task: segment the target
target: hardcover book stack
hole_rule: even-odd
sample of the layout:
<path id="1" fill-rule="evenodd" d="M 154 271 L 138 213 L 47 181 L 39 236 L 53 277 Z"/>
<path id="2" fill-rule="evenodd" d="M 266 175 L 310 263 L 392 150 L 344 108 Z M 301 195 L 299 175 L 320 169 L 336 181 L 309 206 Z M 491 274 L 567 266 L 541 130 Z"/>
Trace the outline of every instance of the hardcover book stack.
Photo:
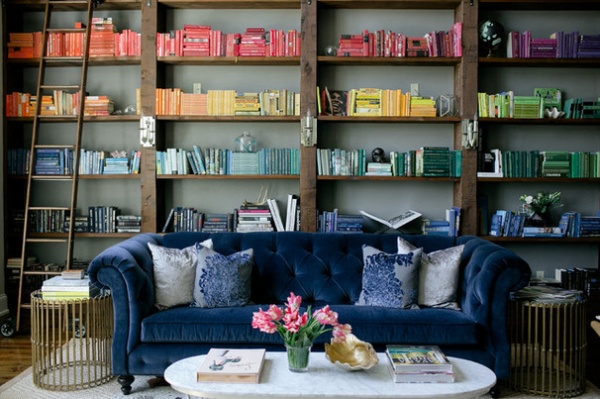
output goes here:
<path id="1" fill-rule="evenodd" d="M 115 56 L 115 34 L 117 30 L 116 26 L 114 25 L 111 17 L 94 17 L 92 20 L 91 32 L 89 50 L 89 57 L 110 57 Z"/>
<path id="2" fill-rule="evenodd" d="M 586 34 L 580 36 L 579 44 L 577 54 L 577 58 L 600 58 L 600 35 L 584 35 Z"/>
<path id="3" fill-rule="evenodd" d="M 35 151 L 35 164 L 34 168 L 35 174 L 42 175 L 68 175 L 73 173 L 73 150 L 68 148 L 37 148 Z"/>
<path id="4" fill-rule="evenodd" d="M 231 152 L 229 158 L 228 158 L 230 162 L 229 171 L 231 175 L 255 175 L 259 173 L 259 166 L 258 153 L 253 153 L 249 152 L 245 153 L 239 152 Z"/>
<path id="5" fill-rule="evenodd" d="M 142 218 L 138 215 L 118 215 L 116 218 L 117 223 L 116 228 L 118 233 L 137 233 L 141 232 L 141 222 Z"/>
<path id="6" fill-rule="evenodd" d="M 259 116 L 261 113 L 261 109 L 259 95 L 258 93 L 248 93 L 236 93 L 235 97 L 234 114 L 236 115 L 240 115 Z"/>
<path id="7" fill-rule="evenodd" d="M 422 97 L 416 96 L 411 96 L 410 101 L 410 116 L 419 117 L 434 117 L 437 115 L 436 102 L 433 98 Z"/>
<path id="8" fill-rule="evenodd" d="M 566 151 L 541 151 L 540 153 L 541 159 L 541 173 L 543 177 L 568 177 L 570 173 L 570 153 Z"/>
<path id="9" fill-rule="evenodd" d="M 83 270 L 79 271 L 73 271 L 74 278 L 59 276 L 55 276 L 46 280 L 42 284 L 41 291 L 42 299 L 55 300 L 65 300 L 88 299 L 100 295 L 101 291 L 98 287 L 91 283 L 88 277 L 83 277 Z M 68 272 L 65 276 L 70 274 Z"/>
<path id="10" fill-rule="evenodd" d="M 534 96 L 522 96 L 514 95 L 513 100 L 514 118 L 539 118 L 544 117 L 542 113 L 543 109 L 540 97 Z"/>
<path id="11" fill-rule="evenodd" d="M 92 116 L 107 116 L 113 113 L 115 108 L 113 99 L 108 96 L 102 95 L 97 96 L 86 96 L 84 102 L 84 114 Z"/>
<path id="12" fill-rule="evenodd" d="M 234 216 L 231 212 L 226 214 L 206 214 L 204 220 L 202 227 L 202 232 L 209 233 L 213 233 L 230 232 L 234 231 Z"/>
<path id="13" fill-rule="evenodd" d="M 236 232 L 267 232 L 274 231 L 273 224 L 273 218 L 268 204 L 262 205 L 242 205 L 237 211 L 237 215 Z"/>
<path id="14" fill-rule="evenodd" d="M 387 364 L 394 382 L 417 383 L 453 383 L 455 380 L 453 365 L 444 354 L 438 346 L 387 345 L 385 353 L 388 360 Z"/>
<path id="15" fill-rule="evenodd" d="M 264 28 L 247 28 L 244 33 L 241 34 L 239 49 L 239 56 L 265 57 L 267 54 L 267 48 L 266 33 Z"/>
<path id="16" fill-rule="evenodd" d="M 367 170 L 365 174 L 367 176 L 392 176 L 392 164 L 390 163 L 368 162 L 367 165 Z"/>
<path id="17" fill-rule="evenodd" d="M 41 32 L 9 32 L 9 39 L 7 44 L 8 52 L 7 57 L 11 59 L 40 58 L 42 49 L 41 42 L 42 37 Z"/>
<path id="18" fill-rule="evenodd" d="M 204 25 L 196 25 L 184 24 L 184 28 L 182 34 L 182 50 L 180 55 L 178 50 L 174 55 L 193 56 L 200 56 L 205 57 L 219 54 L 211 54 L 211 27 Z"/>

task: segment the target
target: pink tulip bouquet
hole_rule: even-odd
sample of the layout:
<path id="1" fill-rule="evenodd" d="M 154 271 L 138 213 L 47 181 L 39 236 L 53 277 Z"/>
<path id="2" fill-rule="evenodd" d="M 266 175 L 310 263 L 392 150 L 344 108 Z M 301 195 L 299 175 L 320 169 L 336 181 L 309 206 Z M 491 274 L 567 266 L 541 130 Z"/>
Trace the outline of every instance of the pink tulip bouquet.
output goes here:
<path id="1" fill-rule="evenodd" d="M 300 314 L 300 306 L 303 298 L 290 293 L 285 306 L 285 310 L 273 304 L 265 311 L 261 309 L 257 312 L 253 312 L 252 327 L 258 329 L 263 332 L 271 334 L 278 332 L 282 338 L 286 346 L 291 347 L 310 346 L 317 337 L 325 332 L 332 331 L 333 338 L 334 342 L 341 342 L 345 340 L 347 334 L 351 334 L 351 326 L 348 324 L 340 324 L 338 321 L 338 314 L 330 309 L 328 305 L 311 313 L 310 305 L 305 313 Z"/>

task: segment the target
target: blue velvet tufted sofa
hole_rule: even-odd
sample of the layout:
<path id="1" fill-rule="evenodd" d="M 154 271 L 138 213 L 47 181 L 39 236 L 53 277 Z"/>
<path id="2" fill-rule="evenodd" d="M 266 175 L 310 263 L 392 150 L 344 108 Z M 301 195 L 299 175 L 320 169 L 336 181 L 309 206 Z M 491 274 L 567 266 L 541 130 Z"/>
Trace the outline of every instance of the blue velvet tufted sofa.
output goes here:
<path id="1" fill-rule="evenodd" d="M 471 359 L 495 370 L 499 382 L 508 380 L 510 363 L 509 346 L 506 330 L 507 306 L 510 292 L 528 284 L 531 272 L 527 263 L 512 252 L 498 245 L 477 237 L 463 236 L 458 238 L 422 235 L 405 235 L 401 237 L 428 253 L 465 243 L 462 255 L 458 299 L 461 310 L 430 308 L 411 310 L 354 305 L 361 291 L 363 262 L 362 245 L 367 244 L 389 253 L 397 253 L 397 236 L 366 234 L 349 235 L 294 232 L 266 233 L 230 233 L 212 234 L 186 232 L 163 234 L 140 234 L 106 249 L 91 262 L 88 272 L 92 281 L 110 288 L 114 303 L 114 334 L 112 346 L 112 360 L 113 374 L 118 375 L 124 395 L 130 393 L 134 375 L 161 375 L 170 364 L 182 358 L 205 353 L 212 347 L 263 347 L 269 350 L 284 350 L 278 334 L 265 334 L 251 327 L 252 312 L 271 303 L 283 304 L 291 291 L 303 297 L 303 304 L 323 305 L 328 304 L 339 313 L 340 322 L 352 324 L 354 334 L 381 350 L 388 344 L 437 344 L 449 355 Z M 151 243 L 180 249 L 212 237 L 215 250 L 226 255 L 253 247 L 255 263 L 252 280 L 252 300 L 256 305 L 231 308 L 203 308 L 184 306 L 158 311 L 154 308 L 153 261 L 147 244 Z M 329 339 L 326 333 L 316 345 Z"/>

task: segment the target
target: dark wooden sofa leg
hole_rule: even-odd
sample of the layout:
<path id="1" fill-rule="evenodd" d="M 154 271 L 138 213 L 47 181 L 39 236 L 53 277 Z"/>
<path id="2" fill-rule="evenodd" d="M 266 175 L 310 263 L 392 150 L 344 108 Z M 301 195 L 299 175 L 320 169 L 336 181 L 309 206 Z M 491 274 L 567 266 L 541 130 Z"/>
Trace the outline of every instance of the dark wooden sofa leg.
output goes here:
<path id="1" fill-rule="evenodd" d="M 502 384 L 500 383 L 496 383 L 490 390 L 490 396 L 495 399 L 500 398 L 502 389 Z"/>
<path id="2" fill-rule="evenodd" d="M 132 388 L 132 384 L 134 380 L 135 377 L 131 375 L 122 375 L 118 377 L 118 382 L 121 386 L 121 390 L 124 395 L 129 395 L 131 392 Z"/>

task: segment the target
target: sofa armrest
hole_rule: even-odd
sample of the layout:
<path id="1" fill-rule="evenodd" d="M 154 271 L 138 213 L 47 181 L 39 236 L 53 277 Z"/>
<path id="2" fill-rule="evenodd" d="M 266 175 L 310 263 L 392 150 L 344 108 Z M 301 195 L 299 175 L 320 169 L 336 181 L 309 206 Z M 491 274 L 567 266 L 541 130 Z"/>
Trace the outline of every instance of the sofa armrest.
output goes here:
<path id="1" fill-rule="evenodd" d="M 137 346 L 140 340 L 141 320 L 151 312 L 155 301 L 154 297 L 153 268 L 151 253 L 147 244 L 151 242 L 160 245 L 163 238 L 157 234 L 140 234 L 110 247 L 99 254 L 91 261 L 88 271 L 91 282 L 110 289 L 113 301 L 114 321 L 113 349 L 112 354 L 113 374 L 127 374 L 127 354 Z M 121 348 L 126 348 L 125 352 Z"/>
<path id="2" fill-rule="evenodd" d="M 510 352 L 507 329 L 507 315 L 510 293 L 518 290 L 528 284 L 531 276 L 531 270 L 527 262 L 513 252 L 501 246 L 478 237 L 467 236 L 459 238 L 459 243 L 465 243 L 463 261 L 467 262 L 463 270 L 461 292 L 461 305 L 463 312 L 476 321 L 481 327 L 483 331 L 483 343 L 488 351 L 495 356 L 497 374 L 500 370 L 503 375 L 496 375 L 499 380 L 508 380 L 508 372 L 510 368 Z"/>

